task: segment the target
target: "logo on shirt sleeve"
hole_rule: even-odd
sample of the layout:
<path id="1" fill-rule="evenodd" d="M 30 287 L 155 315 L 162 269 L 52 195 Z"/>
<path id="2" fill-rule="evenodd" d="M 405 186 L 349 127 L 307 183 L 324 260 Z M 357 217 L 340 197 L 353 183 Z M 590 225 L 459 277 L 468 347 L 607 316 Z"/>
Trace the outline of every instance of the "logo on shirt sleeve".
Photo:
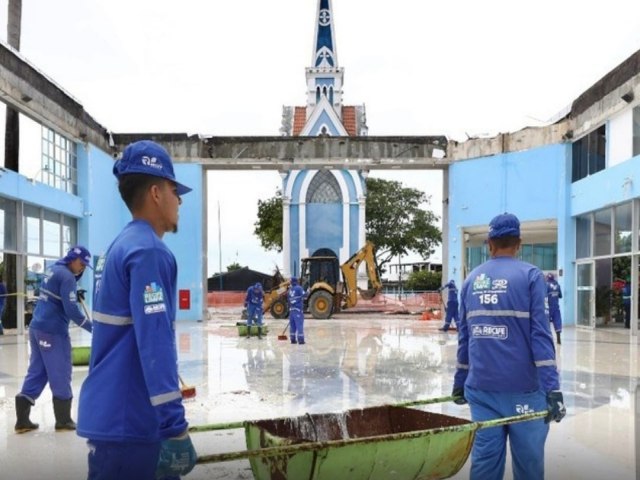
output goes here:
<path id="1" fill-rule="evenodd" d="M 158 313 L 166 311 L 166 307 L 164 301 L 164 297 L 162 289 L 154 282 L 149 285 L 145 286 L 144 295 L 144 310 L 145 314 L 151 314 Z"/>

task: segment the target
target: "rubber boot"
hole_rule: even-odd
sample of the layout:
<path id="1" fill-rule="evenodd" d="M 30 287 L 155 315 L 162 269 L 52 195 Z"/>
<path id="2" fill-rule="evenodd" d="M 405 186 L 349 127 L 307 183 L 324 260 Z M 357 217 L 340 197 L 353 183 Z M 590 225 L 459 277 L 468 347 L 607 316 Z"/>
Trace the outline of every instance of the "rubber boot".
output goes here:
<path id="1" fill-rule="evenodd" d="M 297 342 L 300 346 L 301 345 L 305 344 L 305 341 L 303 336 L 298 335 Z"/>
<path id="2" fill-rule="evenodd" d="M 249 324 L 247 324 L 247 338 L 250 338 L 251 336 L 251 325 Z"/>
<path id="3" fill-rule="evenodd" d="M 15 396 L 15 404 L 17 420 L 15 427 L 15 433 L 23 433 L 34 430 L 39 428 L 39 424 L 31 422 L 29 418 L 31 407 L 35 404 L 30 399 L 21 395 Z"/>
<path id="4" fill-rule="evenodd" d="M 557 344 L 560 345 L 561 345 L 561 332 L 559 331 L 556 332 L 557 340 Z"/>
<path id="5" fill-rule="evenodd" d="M 55 431 L 69 431 L 76 430 L 76 423 L 71 418 L 71 409 L 72 399 L 64 400 L 53 397 L 53 404 L 56 421 L 55 426 Z"/>
<path id="6" fill-rule="evenodd" d="M 260 326 L 258 326 L 258 339 L 262 339 L 262 327 Z"/>

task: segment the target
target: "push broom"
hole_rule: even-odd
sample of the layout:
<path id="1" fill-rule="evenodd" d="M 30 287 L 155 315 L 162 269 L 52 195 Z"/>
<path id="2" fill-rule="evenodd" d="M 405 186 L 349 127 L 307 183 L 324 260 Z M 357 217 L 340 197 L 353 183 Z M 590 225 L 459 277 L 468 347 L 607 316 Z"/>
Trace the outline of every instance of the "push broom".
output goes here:
<path id="1" fill-rule="evenodd" d="M 290 320 L 289 320 L 282 333 L 283 334 L 278 335 L 277 339 L 283 341 L 289 340 L 286 334 L 286 331 L 289 326 L 290 322 Z"/>
<path id="2" fill-rule="evenodd" d="M 191 386 L 186 384 L 180 374 L 178 376 L 181 386 L 181 394 L 183 399 L 188 399 L 195 398 L 196 396 L 196 388 L 195 386 Z"/>

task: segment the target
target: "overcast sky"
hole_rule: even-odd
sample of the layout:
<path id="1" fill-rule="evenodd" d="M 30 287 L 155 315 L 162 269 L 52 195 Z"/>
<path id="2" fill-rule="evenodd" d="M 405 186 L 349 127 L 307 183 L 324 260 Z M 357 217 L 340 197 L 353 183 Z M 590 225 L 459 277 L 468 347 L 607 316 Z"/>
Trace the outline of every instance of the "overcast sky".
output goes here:
<path id="1" fill-rule="evenodd" d="M 495 134 L 543 124 L 640 47 L 640 2 L 625 0 L 594 1 L 432 0 L 332 0 L 339 66 L 345 67 L 344 104 L 366 104 L 369 135 L 444 135 L 461 141 L 468 135 Z M 306 87 L 304 70 L 311 62 L 317 0 L 90 0 L 23 0 L 21 53 L 80 102 L 97 121 L 114 132 L 181 132 L 208 135 L 278 135 L 283 105 L 304 105 Z M 257 198 L 270 198 L 282 181 L 277 173 L 209 173 L 210 211 L 209 272 L 218 271 L 217 203 L 221 204 L 223 269 L 233 261 L 267 272 L 281 262 L 279 254 L 262 252 L 253 233 Z M 432 208 L 441 212 L 440 174 L 410 172 L 401 178 L 407 186 L 418 187 L 433 195 Z M 0 0 L 0 24 L 6 25 L 7 0 Z"/>

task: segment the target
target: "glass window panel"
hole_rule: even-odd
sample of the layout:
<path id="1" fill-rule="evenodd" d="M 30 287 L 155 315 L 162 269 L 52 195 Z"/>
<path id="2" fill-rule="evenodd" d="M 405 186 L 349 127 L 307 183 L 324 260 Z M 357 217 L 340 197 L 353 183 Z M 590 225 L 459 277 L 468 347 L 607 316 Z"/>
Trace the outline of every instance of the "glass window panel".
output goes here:
<path id="1" fill-rule="evenodd" d="M 591 256 L 591 214 L 576 217 L 576 258 L 587 258 Z"/>
<path id="2" fill-rule="evenodd" d="M 77 244 L 77 238 L 76 234 L 77 230 L 77 221 L 76 219 L 64 216 L 63 218 L 62 231 L 62 254 L 64 254 L 73 246 Z"/>
<path id="3" fill-rule="evenodd" d="M 43 231 L 43 255 L 50 256 L 59 257 L 61 252 L 60 225 L 61 214 L 44 210 Z"/>
<path id="4" fill-rule="evenodd" d="M 592 325 L 592 315 L 591 311 L 594 300 L 593 299 L 593 287 L 591 278 L 592 274 L 592 263 L 587 264 L 581 264 L 577 265 L 576 287 L 577 289 L 577 325 L 590 326 Z"/>
<path id="5" fill-rule="evenodd" d="M 4 250 L 17 251 L 17 227 L 16 210 L 17 206 L 15 201 L 0 197 L 0 249 Z"/>
<path id="6" fill-rule="evenodd" d="M 39 255 L 41 254 L 40 247 L 40 209 L 34 206 L 25 204 L 24 207 L 24 243 L 25 251 L 32 254 Z"/>
<path id="7" fill-rule="evenodd" d="M 596 211 L 594 217 L 594 256 L 608 255 L 611 254 L 612 224 L 611 219 L 612 209 L 610 208 Z"/>
<path id="8" fill-rule="evenodd" d="M 615 253 L 624 253 L 631 252 L 632 246 L 632 203 L 626 203 L 615 207 Z"/>

